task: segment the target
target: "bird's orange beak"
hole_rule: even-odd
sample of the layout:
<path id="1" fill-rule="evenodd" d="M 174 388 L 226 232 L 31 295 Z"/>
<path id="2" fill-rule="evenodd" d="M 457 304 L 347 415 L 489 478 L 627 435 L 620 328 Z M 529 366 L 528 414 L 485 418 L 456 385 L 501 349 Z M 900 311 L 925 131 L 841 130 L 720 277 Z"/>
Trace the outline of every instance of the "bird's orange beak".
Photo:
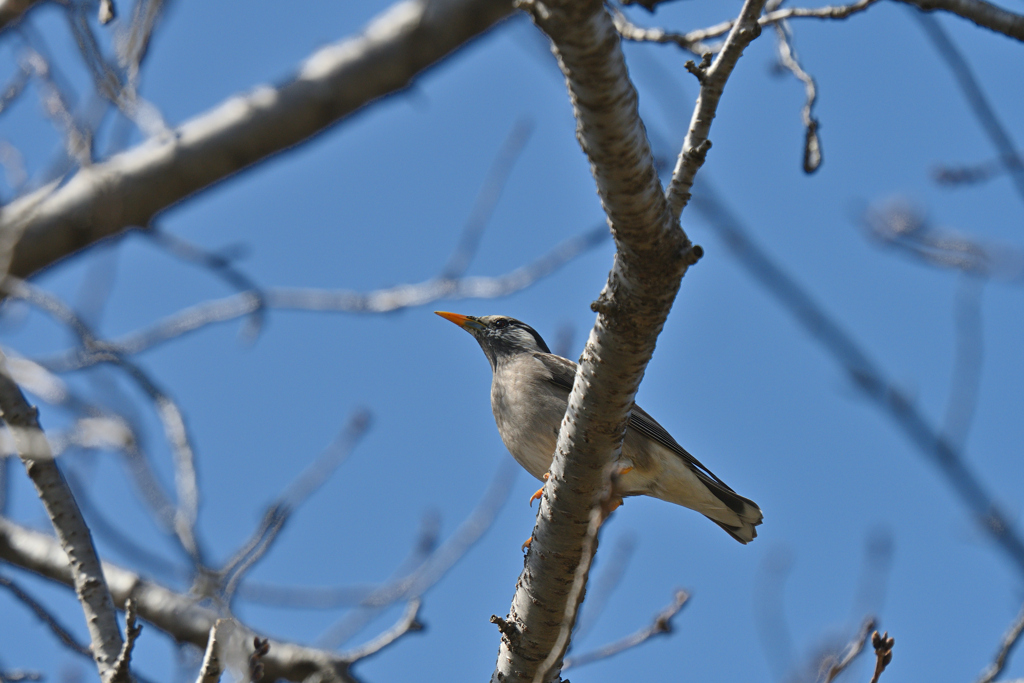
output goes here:
<path id="1" fill-rule="evenodd" d="M 473 317 L 449 312 L 439 311 L 435 311 L 436 314 L 459 326 L 468 332 L 474 329 L 483 329 L 483 326 Z"/>

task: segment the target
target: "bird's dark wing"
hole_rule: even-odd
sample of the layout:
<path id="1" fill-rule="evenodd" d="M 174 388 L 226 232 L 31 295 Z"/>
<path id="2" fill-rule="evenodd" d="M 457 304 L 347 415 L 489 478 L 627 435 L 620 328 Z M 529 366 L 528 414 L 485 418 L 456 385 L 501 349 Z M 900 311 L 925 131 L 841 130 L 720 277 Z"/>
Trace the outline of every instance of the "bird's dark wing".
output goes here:
<path id="1" fill-rule="evenodd" d="M 552 375 L 548 381 L 557 386 L 571 393 L 577 368 L 577 364 L 570 360 L 553 354 L 545 353 L 533 353 L 534 357 L 538 359 Z"/>
<path id="2" fill-rule="evenodd" d="M 680 457 L 709 487 L 713 491 L 722 492 L 721 498 L 731 500 L 726 502 L 733 508 L 733 503 L 742 509 L 742 504 L 737 501 L 731 501 L 732 497 L 729 493 L 739 497 L 733 490 L 686 450 L 653 418 L 635 403 L 628 422 L 629 428 L 660 444 Z M 572 390 L 577 364 L 572 361 L 553 354 L 535 353 L 535 357 L 539 359 L 551 373 L 550 382 L 568 391 Z"/>
<path id="3" fill-rule="evenodd" d="M 691 467 L 702 479 L 706 477 L 715 483 L 729 491 L 733 490 L 729 487 L 686 450 L 655 420 L 641 408 L 634 404 L 628 426 L 675 453 Z"/>

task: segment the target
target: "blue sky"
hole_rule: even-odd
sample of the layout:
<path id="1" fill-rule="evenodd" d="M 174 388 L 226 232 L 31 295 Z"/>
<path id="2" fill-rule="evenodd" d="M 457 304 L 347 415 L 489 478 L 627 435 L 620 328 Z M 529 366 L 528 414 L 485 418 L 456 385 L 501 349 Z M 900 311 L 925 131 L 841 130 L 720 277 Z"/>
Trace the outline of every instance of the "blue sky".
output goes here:
<path id="1" fill-rule="evenodd" d="M 761 504 L 766 519 L 754 544 L 742 547 L 698 514 L 654 500 L 630 499 L 604 529 L 595 577 L 631 542 L 636 550 L 602 617 L 575 647 L 581 653 L 646 625 L 680 587 L 693 592 L 672 636 L 565 675 L 573 680 L 789 680 L 821 648 L 849 638 L 868 611 L 896 638 L 895 659 L 883 679 L 972 680 L 989 661 L 1022 599 L 1020 574 L 973 522 L 947 483 L 890 419 L 860 397 L 842 369 L 744 269 L 717 234 L 688 209 L 682 225 L 707 254 L 686 276 L 637 401 L 730 486 Z M 294 516 L 252 580 L 283 585 L 346 585 L 384 580 L 407 556 L 424 514 L 436 511 L 446 538 L 476 505 L 507 455 L 490 415 L 488 362 L 470 337 L 431 313 L 509 314 L 530 323 L 551 342 L 569 328 L 576 357 L 595 316 L 588 308 L 606 279 L 613 251 L 608 241 L 528 289 L 500 300 L 447 301 L 383 316 L 272 312 L 255 342 L 241 337 L 239 322 L 210 327 L 142 354 L 136 359 L 183 407 L 197 447 L 203 498 L 199 531 L 214 560 L 227 559 L 257 525 L 264 507 L 328 445 L 355 409 L 370 410 L 373 426 L 343 467 Z M 954 308 L 963 277 L 907 259 L 867 238 L 857 218 L 865 205 L 904 198 L 935 222 L 992 245 L 1020 245 L 1022 205 L 1007 177 L 955 190 L 933 183 L 934 166 L 988 161 L 995 153 L 946 68 L 905 5 L 881 3 L 845 22 L 793 22 L 796 49 L 819 85 L 824 164 L 813 177 L 801 172 L 803 90 L 795 78 L 773 75 L 775 36 L 769 30 L 749 48 L 727 87 L 711 135 L 714 145 L 702 172 L 764 250 L 843 326 L 936 425 L 946 413 L 957 341 Z M 534 28 L 520 15 L 453 56 L 401 94 L 375 104 L 308 143 L 190 199 L 157 219 L 162 229 L 210 250 L 244 246 L 238 266 L 260 285 L 372 289 L 431 278 L 445 265 L 495 155 L 518 120 L 534 125 L 469 270 L 472 275 L 501 275 L 604 221 L 559 73 Z M 252 3 L 172 3 L 145 65 L 142 92 L 173 125 L 201 113 L 234 93 L 284 78 L 317 48 L 355 32 L 388 3 Z M 488 617 L 507 613 L 535 513 L 525 503 L 538 484 L 521 472 L 493 528 L 424 599 L 422 634 L 412 635 L 356 669 L 365 680 L 482 680 L 492 671 L 499 637 Z M 966 444 L 966 460 L 1011 519 L 1020 521 L 1024 437 L 1024 304 L 1019 287 L 992 281 L 981 295 L 983 361 L 977 410 Z M 97 272 L 117 274 L 99 330 L 116 337 L 194 303 L 232 293 L 223 282 L 131 235 L 52 268 L 35 282 L 73 303 Z M 668 46 L 626 45 L 626 54 L 656 153 L 675 159 L 697 92 L 681 53 Z M 951 16 L 940 16 L 1015 139 L 1021 140 L 1020 44 Z M 67 465 L 91 483 L 94 500 L 138 542 L 183 566 L 136 500 L 115 455 L 70 452 Z M 0 660 L 5 667 L 95 674 L 3 593 Z M 0 119 L 0 137 L 20 148 L 33 178 L 44 172 L 61 146 L 32 89 Z M 162 476 L 171 483 L 170 456 L 152 409 L 114 368 L 69 375 L 71 384 L 118 409 L 134 403 Z M 341 611 L 277 609 L 242 603 L 236 614 L 275 637 L 311 643 L 342 615 Z M 38 314 L 7 306 L 0 344 L 32 358 L 67 348 L 69 335 Z M 687 31 L 735 15 L 740 4 L 702 1 L 667 3 L 654 15 L 631 11 L 635 21 Z M 46 7 L 30 17 L 68 79 L 83 93 L 87 78 L 57 7 Z M 174 678 L 176 650 L 149 627 L 138 644 L 136 667 L 154 681 Z M 6 568 L 81 635 L 85 624 L 70 594 Z M 16 468 L 10 515 L 44 529 L 43 510 Z M 0 78 L 12 72 L 18 38 L 0 40 Z M 100 553 L 129 567 L 133 561 L 98 534 Z M 365 640 L 398 618 L 396 606 L 353 641 Z M 43 408 L 44 427 L 67 425 L 67 414 Z M 889 561 L 866 562 L 870 545 L 892 548 Z M 847 680 L 869 676 L 866 660 Z M 1006 677 L 1024 675 L 1017 661 Z"/>

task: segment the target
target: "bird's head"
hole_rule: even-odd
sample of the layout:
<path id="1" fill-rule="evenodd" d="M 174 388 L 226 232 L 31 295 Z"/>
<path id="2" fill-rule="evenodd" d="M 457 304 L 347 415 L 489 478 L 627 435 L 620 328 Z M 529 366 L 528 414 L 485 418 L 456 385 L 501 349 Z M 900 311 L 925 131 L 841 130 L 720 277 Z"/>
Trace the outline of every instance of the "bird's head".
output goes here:
<path id="1" fill-rule="evenodd" d="M 459 326 L 474 336 L 480 345 L 491 364 L 493 370 L 501 361 L 522 353 L 551 352 L 540 335 L 529 325 L 508 316 L 493 315 L 478 317 L 439 311 L 436 314 Z"/>

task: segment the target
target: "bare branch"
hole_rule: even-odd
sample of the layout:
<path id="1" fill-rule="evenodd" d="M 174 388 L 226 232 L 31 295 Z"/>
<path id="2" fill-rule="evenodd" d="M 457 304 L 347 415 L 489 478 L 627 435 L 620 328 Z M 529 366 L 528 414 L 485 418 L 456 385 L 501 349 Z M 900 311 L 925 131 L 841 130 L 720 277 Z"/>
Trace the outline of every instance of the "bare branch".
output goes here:
<path id="1" fill-rule="evenodd" d="M 220 573 L 224 580 L 224 598 L 229 602 L 243 577 L 269 550 L 293 512 L 334 473 L 353 451 L 370 427 L 370 415 L 368 411 L 363 410 L 353 413 L 345 427 L 323 453 L 312 463 L 289 485 L 278 499 L 268 506 L 260 525 L 251 538 L 224 567 Z"/>
<path id="2" fill-rule="evenodd" d="M 489 221 L 506 185 L 514 165 L 522 153 L 533 131 L 533 122 L 527 119 L 519 119 L 511 130 L 490 169 L 478 194 L 472 210 L 461 235 L 458 245 L 441 271 L 439 279 L 444 280 L 456 279 L 463 276 L 478 248 L 483 231 Z"/>
<path id="3" fill-rule="evenodd" d="M 814 79 L 802 68 L 795 50 L 792 45 L 792 34 L 787 21 L 781 20 L 774 24 L 778 39 L 778 51 L 781 64 L 805 85 L 806 101 L 801 113 L 806 132 L 803 159 L 803 171 L 808 174 L 814 173 L 819 167 L 822 162 L 821 144 L 817 131 L 820 122 L 813 116 L 813 109 L 817 96 L 817 87 Z"/>
<path id="4" fill-rule="evenodd" d="M 171 233 L 153 227 L 140 233 L 171 254 L 183 260 L 189 261 L 209 270 L 243 295 L 251 299 L 249 304 L 252 308 L 243 336 L 253 339 L 260 333 L 264 322 L 266 305 L 264 296 L 260 289 L 250 277 L 234 266 L 229 258 L 223 255 L 207 251 Z"/>
<path id="5" fill-rule="evenodd" d="M 616 29 L 625 40 L 636 42 L 650 42 L 662 44 L 673 43 L 682 49 L 701 57 L 703 54 L 717 52 L 719 48 L 706 44 L 704 41 L 712 37 L 717 37 L 726 33 L 732 22 L 728 22 L 728 27 L 718 32 L 726 24 L 722 24 L 703 30 L 699 30 L 684 34 L 670 32 L 660 28 L 644 28 L 633 23 L 616 7 L 609 5 Z"/>
<path id="6" fill-rule="evenodd" d="M 70 565 L 69 570 L 76 594 L 83 608 L 92 646 L 92 651 L 101 679 L 106 680 L 117 659 L 122 643 L 113 603 L 91 535 L 71 492 L 49 450 L 48 444 L 39 424 L 36 409 L 30 406 L 7 370 L 4 358 L 0 357 L 0 409 L 5 423 L 12 429 L 20 456 L 53 525 Z"/>
<path id="7" fill-rule="evenodd" d="M 359 603 L 359 608 L 332 626 L 317 640 L 317 644 L 326 649 L 335 649 L 360 630 L 385 607 L 401 601 L 411 601 L 420 597 L 440 580 L 448 571 L 482 536 L 490 527 L 507 499 L 519 467 L 509 458 L 503 458 L 495 475 L 476 507 L 449 538 L 443 543 L 424 561 L 409 572 L 396 572 L 397 576 L 374 590 Z"/>
<path id="8" fill-rule="evenodd" d="M 692 185 L 697 172 L 704 162 L 711 145 L 709 137 L 711 125 L 726 83 L 746 47 L 761 33 L 758 17 L 765 2 L 752 2 L 748 0 L 744 5 L 722 48 L 700 81 L 700 90 L 687 133 L 673 172 L 671 181 L 665 193 L 674 220 L 678 221 L 679 217 L 690 198 Z"/>
<path id="9" fill-rule="evenodd" d="M 603 243 L 609 235 L 604 225 L 567 240 L 533 262 L 498 277 L 465 277 L 453 280 L 435 278 L 422 282 L 367 292 L 322 289 L 276 288 L 245 292 L 232 296 L 195 305 L 170 316 L 149 327 L 111 342 L 96 340 L 94 353 L 86 349 L 74 349 L 52 358 L 40 360 L 40 364 L 54 372 L 66 372 L 108 361 L 107 352 L 122 356 L 134 355 L 166 341 L 195 331 L 208 325 L 230 321 L 252 313 L 256 308 L 259 294 L 266 309 L 282 310 L 329 311 L 345 313 L 382 313 L 426 305 L 441 299 L 454 300 L 466 298 L 496 298 L 520 291 L 553 272 L 569 261 Z"/>
<path id="10" fill-rule="evenodd" d="M 625 16 L 617 13 L 622 17 L 616 16 L 616 27 L 620 29 L 623 38 L 634 41 L 644 41 L 660 43 L 673 43 L 684 49 L 700 56 L 707 52 L 718 53 L 723 45 L 709 45 L 705 41 L 725 35 L 734 27 L 734 20 L 727 20 L 708 28 L 695 30 L 684 34 L 667 32 L 661 29 L 647 29 L 635 26 Z M 810 18 L 840 20 L 865 10 L 880 0 L 860 0 L 849 5 L 829 6 L 817 8 L 792 8 L 780 9 L 765 13 L 757 20 L 761 28 L 792 18 Z M 647 0 L 635 3 L 647 7 L 649 1 L 652 7 L 664 0 Z M 622 4 L 633 4 L 628 1 Z"/>
<path id="11" fill-rule="evenodd" d="M 1024 41 L 1024 16 L 1013 13 L 983 0 L 900 0 L 928 12 L 939 10 L 947 11 L 969 20 L 980 26 L 1005 35 L 1020 41 Z"/>
<path id="12" fill-rule="evenodd" d="M 111 563 L 103 563 L 103 569 L 115 604 L 122 608 L 129 597 L 137 602 L 139 617 L 179 642 L 188 642 L 200 648 L 206 648 L 210 630 L 220 615 L 213 610 L 198 604 L 194 596 L 178 593 Z M 15 524 L 0 516 L 0 559 L 71 587 L 74 582 L 66 555 L 57 541 L 48 536 Z M 348 673 L 348 664 L 332 653 L 287 642 L 270 640 L 271 652 L 262 659 L 269 680 L 283 679 L 300 682 L 317 671 L 328 681 L 354 682 Z M 250 642 L 255 633 L 240 624 L 233 637 Z"/>
<path id="13" fill-rule="evenodd" d="M 424 625 L 418 619 L 422 603 L 419 597 L 409 602 L 407 607 L 399 619 L 392 627 L 364 645 L 340 654 L 341 658 L 353 663 L 376 654 L 405 635 L 412 632 L 418 632 L 424 629 Z"/>
<path id="14" fill-rule="evenodd" d="M 964 277 L 960 281 L 954 306 L 956 343 L 949 393 L 943 427 L 944 436 L 958 450 L 963 450 L 967 441 L 967 436 L 976 411 L 981 381 L 983 352 L 983 327 L 981 313 L 981 304 L 985 281 L 974 278 Z"/>
<path id="15" fill-rule="evenodd" d="M 7 683 L 19 683 L 23 681 L 41 681 L 45 679 L 42 673 L 34 671 L 16 670 L 0 670 L 0 681 Z"/>
<path id="16" fill-rule="evenodd" d="M 219 640 L 220 635 L 224 630 L 233 629 L 235 623 L 227 619 L 218 619 L 211 628 L 204 656 L 196 683 L 218 683 L 223 671 L 223 665 L 218 652 L 223 646 Z"/>
<path id="17" fill-rule="evenodd" d="M 63 302 L 56 297 L 26 282 L 8 276 L 0 285 L 7 294 L 32 304 L 69 328 L 78 338 L 84 350 L 95 355 L 97 362 L 111 363 L 123 369 L 150 398 L 163 425 L 175 462 L 175 477 L 179 502 L 174 518 L 174 531 L 183 547 L 197 565 L 203 565 L 202 555 L 195 534 L 199 503 L 199 493 L 194 452 L 182 412 L 175 402 L 138 366 L 101 344 L 83 320 Z"/>
<path id="18" fill-rule="evenodd" d="M 892 660 L 892 651 L 894 643 L 894 639 L 888 636 L 887 631 L 881 636 L 876 630 L 872 635 L 872 644 L 875 650 L 876 656 L 876 663 L 874 673 L 870 683 L 877 683 L 881 674 Z"/>
<path id="19" fill-rule="evenodd" d="M 53 77 L 51 64 L 38 49 L 27 45 L 23 48 L 21 60 L 24 68 L 30 68 L 41 84 L 40 92 L 45 113 L 53 122 L 63 136 L 68 157 L 75 160 L 79 165 L 87 165 L 91 162 L 93 141 L 91 131 L 74 118 L 69 98 Z M 4 252 L 0 254 L 0 272 L 6 271 L 15 241 L 11 241 L 9 247 L 7 241 L 20 239 L 19 225 L 12 225 L 3 243 Z M 0 220 L 0 232 L 8 232 L 6 221 Z M 18 206 L 24 200 L 16 200 L 4 208 Z M 30 203 L 27 208 L 32 209 L 35 205 Z"/>
<path id="20" fill-rule="evenodd" d="M 142 630 L 142 625 L 136 622 L 137 614 L 135 600 L 128 598 L 125 605 L 125 617 L 126 621 L 125 634 L 125 639 L 107 683 L 131 683 L 132 679 L 130 671 L 131 657 L 135 643 Z"/>
<path id="21" fill-rule="evenodd" d="M 291 80 L 277 87 L 263 86 L 246 95 L 233 97 L 211 111 L 183 124 L 171 135 L 149 141 L 94 166 L 80 170 L 64 184 L 52 183 L 8 205 L 0 219 L 0 234 L 14 235 L 16 241 L 8 247 L 9 273 L 25 277 L 97 241 L 134 227 L 147 226 L 156 214 L 191 195 L 251 165 L 302 142 L 369 103 L 405 88 L 418 74 L 508 15 L 512 10 L 509 0 L 403 0 L 374 19 L 361 34 L 313 54 Z"/>
<path id="22" fill-rule="evenodd" d="M 1008 245 L 983 245 L 963 234 L 952 230 L 933 226 L 921 211 L 903 201 L 895 200 L 882 205 L 869 207 L 863 214 L 863 223 L 871 236 L 887 246 L 896 248 L 903 253 L 932 265 L 961 271 L 967 275 L 989 278 L 1011 284 L 1024 284 L 1024 251 Z"/>
<path id="23" fill-rule="evenodd" d="M 759 33 L 757 22 L 764 0 L 748 0 L 719 57 L 709 68 L 681 159 L 683 171 L 672 180 L 676 191 L 663 192 L 637 105 L 637 94 L 629 78 L 614 22 L 600 2 L 526 2 L 520 3 L 549 37 L 567 83 L 577 122 L 577 137 L 588 158 L 618 251 L 607 282 L 592 310 L 599 314 L 581 359 L 561 429 L 527 559 L 514 596 L 492 681 L 534 680 L 538 674 L 548 681 L 557 677 L 579 605 L 596 542 L 595 517 L 600 517 L 599 501 L 610 482 L 611 466 L 620 451 L 630 406 L 686 270 L 702 255 L 679 227 L 678 215 L 686 201 L 677 201 L 680 186 L 686 194 L 706 150 L 706 135 L 726 79 L 744 47 Z"/>
<path id="24" fill-rule="evenodd" d="M 727 246 L 756 279 L 787 308 L 808 333 L 826 349 L 848 374 L 854 386 L 874 405 L 891 419 L 926 458 L 938 467 L 948 483 L 978 522 L 1019 570 L 1024 574 L 1024 542 L 1011 519 L 1004 514 L 977 476 L 966 463 L 962 453 L 929 422 L 909 396 L 891 381 L 849 334 L 796 282 L 776 264 L 750 238 L 747 231 L 705 181 L 694 201 L 695 209 L 723 238 Z"/>
<path id="25" fill-rule="evenodd" d="M 934 16 L 921 11 L 913 11 L 913 15 L 918 21 L 939 53 L 953 72 L 956 80 L 975 116 L 993 145 L 1004 168 L 1010 174 L 1019 198 L 1024 202 L 1024 165 L 1017 153 L 1017 148 L 1010 136 L 1008 129 L 1000 120 L 970 68 L 965 58 L 960 52 L 951 38 Z M 1024 40 L 1024 17 L 1019 17 L 1021 34 L 1017 39 Z M 972 0 L 972 4 L 981 5 L 981 0 Z"/>
<path id="26" fill-rule="evenodd" d="M 17 72 L 3 89 L 0 93 L 0 115 L 23 93 L 32 75 L 34 70 L 25 60 L 20 63 Z"/>
<path id="27" fill-rule="evenodd" d="M 67 649 L 92 660 L 92 653 L 88 646 L 79 643 L 75 637 L 41 604 L 20 588 L 16 583 L 4 576 L 0 576 L 0 586 L 4 587 L 17 599 L 28 607 L 50 630 L 61 642 Z"/>
<path id="28" fill-rule="evenodd" d="M 681 590 L 677 590 L 671 603 L 656 615 L 652 624 L 628 636 L 593 651 L 576 656 L 569 657 L 565 660 L 564 669 L 581 666 L 605 659 L 642 644 L 656 636 L 671 633 L 673 628 L 671 621 L 685 605 L 689 598 L 689 594 Z"/>
<path id="29" fill-rule="evenodd" d="M 1004 636 L 999 649 L 993 661 L 979 676 L 977 683 L 992 683 L 1002 671 L 1008 661 L 1010 655 L 1024 632 L 1024 607 L 1016 617 Z"/>
<path id="30" fill-rule="evenodd" d="M 862 625 L 856 636 L 851 640 L 838 660 L 823 662 L 829 666 L 823 683 L 832 683 L 862 652 L 870 634 L 876 627 L 876 620 L 870 616 Z"/>

